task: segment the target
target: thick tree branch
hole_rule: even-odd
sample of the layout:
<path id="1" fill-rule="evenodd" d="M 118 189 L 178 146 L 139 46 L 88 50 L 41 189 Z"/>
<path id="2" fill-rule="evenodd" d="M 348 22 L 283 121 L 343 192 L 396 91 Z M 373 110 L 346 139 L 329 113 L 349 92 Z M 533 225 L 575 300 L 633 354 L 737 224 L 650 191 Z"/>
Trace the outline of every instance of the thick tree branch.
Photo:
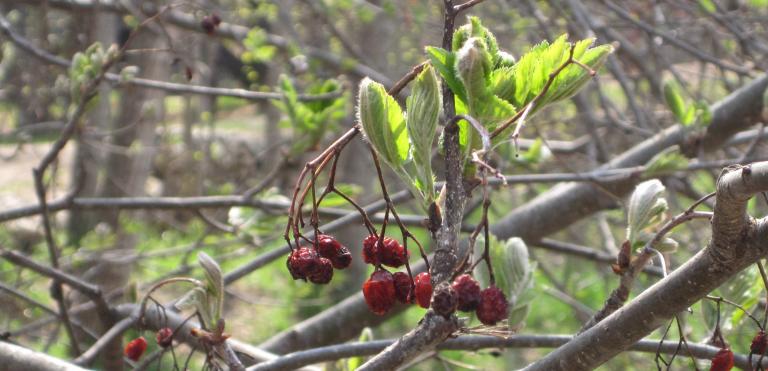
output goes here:
<path id="1" fill-rule="evenodd" d="M 394 342 L 393 340 L 375 340 L 370 342 L 356 343 L 348 343 L 315 348 L 303 351 L 291 353 L 255 366 L 248 368 L 248 371 L 282 370 L 291 369 L 311 364 L 335 361 L 346 358 L 360 356 L 367 356 L 376 354 Z M 573 336 L 565 335 L 529 335 L 514 335 L 507 338 L 503 338 L 488 336 L 462 336 L 454 339 L 450 339 L 437 346 L 437 350 L 457 350 L 474 351 L 492 348 L 552 348 L 561 346 L 571 340 Z M 675 341 L 664 341 L 660 347 L 659 340 L 652 340 L 644 339 L 632 345 L 629 350 L 648 353 L 656 353 L 658 349 L 663 354 L 672 354 L 679 353 L 679 343 Z M 720 349 L 716 347 L 702 344 L 688 343 L 689 348 L 693 356 L 700 359 L 711 359 Z M 746 369 L 749 364 L 747 355 L 735 354 L 735 365 Z M 768 366 L 768 358 L 762 364 Z"/>
<path id="2" fill-rule="evenodd" d="M 87 371 L 85 369 L 39 352 L 28 349 L 12 344 L 0 341 L 0 362 L 2 369 L 11 370 L 42 371 Z"/>
<path id="3" fill-rule="evenodd" d="M 624 307 L 537 362 L 527 367 L 526 370 L 591 370 L 608 360 L 657 328 L 705 296 L 735 274 L 765 256 L 768 251 L 768 224 L 765 219 L 755 220 L 746 213 L 746 203 L 754 194 L 768 190 L 768 162 L 760 162 L 750 166 L 725 168 L 717 184 L 717 196 L 712 224 L 712 239 L 709 245 L 666 278 L 656 283 Z"/>

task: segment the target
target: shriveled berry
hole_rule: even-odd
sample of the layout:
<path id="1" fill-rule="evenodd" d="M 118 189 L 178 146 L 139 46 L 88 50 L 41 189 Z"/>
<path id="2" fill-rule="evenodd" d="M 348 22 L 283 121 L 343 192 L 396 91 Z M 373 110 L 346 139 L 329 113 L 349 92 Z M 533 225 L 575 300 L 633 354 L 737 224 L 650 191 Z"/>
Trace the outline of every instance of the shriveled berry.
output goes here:
<path id="1" fill-rule="evenodd" d="M 124 350 L 124 355 L 128 358 L 134 361 L 138 361 L 143 354 L 147 347 L 147 342 L 144 337 L 139 337 L 129 342 L 126 346 Z"/>
<path id="2" fill-rule="evenodd" d="M 382 246 L 378 249 L 378 255 L 379 261 L 383 264 L 394 268 L 398 268 L 406 263 L 409 257 L 403 246 L 396 240 L 388 237 L 385 237 L 382 242 Z"/>
<path id="3" fill-rule="evenodd" d="M 217 26 L 211 17 L 207 16 L 204 16 L 200 24 L 202 29 L 209 35 L 213 35 Z"/>
<path id="4" fill-rule="evenodd" d="M 432 295 L 433 288 L 431 282 L 431 278 L 430 274 L 426 272 L 419 273 L 414 279 L 416 303 L 423 308 L 429 308 L 430 303 Z"/>
<path id="5" fill-rule="evenodd" d="M 159 346 L 163 348 L 166 348 L 172 344 L 173 338 L 173 331 L 171 328 L 165 327 L 157 331 L 156 336 L 156 341 Z"/>
<path id="6" fill-rule="evenodd" d="M 350 266 L 352 261 L 352 257 L 350 251 L 346 247 L 342 246 L 342 248 L 337 255 L 330 259 L 332 263 L 334 268 L 339 269 L 344 269 Z"/>
<path id="7" fill-rule="evenodd" d="M 302 279 L 306 279 L 310 274 L 316 270 L 319 263 L 319 257 L 317 253 L 314 249 L 307 247 L 301 247 L 301 248 L 293 250 L 287 261 L 287 267 L 292 276 L 295 280 Z"/>
<path id="8" fill-rule="evenodd" d="M 432 302 L 432 307 L 435 312 L 447 318 L 456 311 L 458 303 L 458 296 L 452 286 L 446 283 L 441 285 L 435 290 Z"/>
<path id="9" fill-rule="evenodd" d="M 342 245 L 334 238 L 331 236 L 322 234 L 318 236 L 317 243 L 317 250 L 319 255 L 330 260 L 334 268 L 339 269 L 343 269 L 347 267 L 351 264 L 351 255 L 348 249 Z"/>
<path id="10" fill-rule="evenodd" d="M 455 290 L 458 297 L 458 305 L 457 309 L 461 311 L 468 312 L 475 310 L 479 304 L 481 295 L 481 290 L 479 285 L 475 279 L 469 274 L 463 274 L 456 278 L 452 284 L 453 289 Z"/>
<path id="11" fill-rule="evenodd" d="M 333 276 L 333 266 L 331 260 L 321 257 L 317 259 L 317 263 L 312 271 L 308 273 L 308 277 L 311 282 L 318 284 L 326 284 L 330 282 Z"/>
<path id="12" fill-rule="evenodd" d="M 476 310 L 477 317 L 484 325 L 494 325 L 508 316 L 508 305 L 507 300 L 503 292 L 499 288 L 492 286 L 482 291 L 480 302 Z"/>
<path id="13" fill-rule="evenodd" d="M 721 348 L 712 360 L 710 371 L 730 371 L 734 366 L 734 355 L 732 351 L 728 348 Z"/>
<path id="14" fill-rule="evenodd" d="M 392 274 L 384 270 L 379 270 L 374 272 L 370 277 L 363 285 L 363 291 L 364 297 L 369 308 L 372 312 L 378 315 L 382 315 L 389 311 L 394 306 L 396 299 L 394 280 Z"/>
<path id="15" fill-rule="evenodd" d="M 760 330 L 754 337 L 751 343 L 750 350 L 751 354 L 762 354 L 766 352 L 766 348 L 768 348 L 768 337 L 764 331 Z"/>
<path id="16" fill-rule="evenodd" d="M 378 251 L 378 243 L 377 245 L 378 237 L 375 235 L 368 235 L 363 241 L 363 250 L 362 248 L 363 261 L 366 263 L 375 265 L 379 264 Z"/>
<path id="17" fill-rule="evenodd" d="M 413 302 L 413 295 L 412 291 L 413 287 L 413 282 L 408 274 L 403 272 L 395 272 L 393 276 L 396 297 L 398 301 L 405 304 Z"/>

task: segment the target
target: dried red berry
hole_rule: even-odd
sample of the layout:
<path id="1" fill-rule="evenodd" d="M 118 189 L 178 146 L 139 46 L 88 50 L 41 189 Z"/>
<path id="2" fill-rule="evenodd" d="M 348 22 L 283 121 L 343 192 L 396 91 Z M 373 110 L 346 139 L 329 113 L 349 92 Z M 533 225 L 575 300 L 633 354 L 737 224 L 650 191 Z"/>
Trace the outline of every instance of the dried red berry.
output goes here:
<path id="1" fill-rule="evenodd" d="M 481 292 L 481 297 L 480 302 L 476 310 L 477 317 L 484 325 L 494 325 L 508 316 L 508 304 L 504 294 L 499 288 L 492 286 Z"/>
<path id="2" fill-rule="evenodd" d="M 734 355 L 732 351 L 728 348 L 721 348 L 712 360 L 710 371 L 730 371 L 734 366 Z"/>
<path id="3" fill-rule="evenodd" d="M 394 280 L 392 274 L 384 270 L 379 270 L 374 272 L 370 277 L 363 285 L 363 291 L 364 297 L 369 308 L 372 312 L 378 315 L 382 315 L 389 311 L 394 306 L 396 299 Z"/>
<path id="4" fill-rule="evenodd" d="M 288 259 L 287 262 L 288 269 L 292 276 L 295 280 L 302 279 L 306 279 L 310 274 L 316 270 L 319 263 L 319 257 L 316 251 L 308 247 L 301 247 L 301 248 L 293 250 Z"/>
<path id="5" fill-rule="evenodd" d="M 383 264 L 394 268 L 398 268 L 406 263 L 408 259 L 408 254 L 403 247 L 398 241 L 388 237 L 385 237 L 382 242 L 382 246 L 379 248 L 378 255 L 379 261 Z"/>
<path id="6" fill-rule="evenodd" d="M 217 26 L 211 17 L 207 16 L 204 16 L 200 24 L 202 29 L 209 35 L 213 35 Z"/>
<path id="7" fill-rule="evenodd" d="M 413 286 L 413 281 L 407 273 L 401 272 L 395 272 L 393 276 L 396 297 L 400 302 L 405 304 L 413 302 L 413 296 L 412 292 Z"/>
<path id="8" fill-rule="evenodd" d="M 768 337 L 764 331 L 760 330 L 754 337 L 751 344 L 750 350 L 751 354 L 761 354 L 765 353 L 768 346 Z"/>
<path id="9" fill-rule="evenodd" d="M 124 350 L 124 355 L 128 358 L 134 361 L 138 361 L 143 354 L 147 347 L 147 342 L 143 337 L 139 337 L 129 342 L 126 346 Z"/>
<path id="10" fill-rule="evenodd" d="M 378 243 L 377 245 L 378 237 L 375 235 L 368 235 L 363 241 L 363 247 L 362 251 L 363 255 L 363 261 L 366 263 L 375 265 L 379 264 L 378 251 Z"/>
<path id="11" fill-rule="evenodd" d="M 351 264 L 351 255 L 348 249 L 342 245 L 334 238 L 331 236 L 322 234 L 318 236 L 317 243 L 317 250 L 320 255 L 321 256 L 330 260 L 334 268 L 339 269 L 343 269 L 347 267 Z"/>
<path id="12" fill-rule="evenodd" d="M 416 303 L 423 308 L 429 308 L 430 303 L 432 295 L 433 288 L 431 282 L 431 278 L 430 274 L 426 272 L 419 273 L 414 279 Z"/>
<path id="13" fill-rule="evenodd" d="M 475 279 L 469 274 L 463 274 L 456 278 L 452 284 L 453 289 L 455 290 L 458 296 L 458 305 L 457 309 L 461 311 L 468 312 L 475 310 L 479 304 L 481 296 L 481 290 L 479 285 Z"/>
<path id="14" fill-rule="evenodd" d="M 455 290 L 453 289 L 451 285 L 446 284 L 442 284 L 435 290 L 433 299 L 432 300 L 432 307 L 435 312 L 447 318 L 455 312 L 458 304 L 458 297 Z"/>
<path id="15" fill-rule="evenodd" d="M 349 267 L 352 261 L 351 253 L 346 247 L 342 246 L 342 248 L 336 256 L 330 259 L 332 263 L 334 268 L 339 269 L 343 269 Z"/>
<path id="16" fill-rule="evenodd" d="M 311 282 L 318 284 L 326 284 L 330 282 L 332 278 L 333 274 L 333 267 L 332 263 L 329 259 L 320 257 L 318 258 L 313 270 L 309 272 L 307 276 Z"/>
<path id="17" fill-rule="evenodd" d="M 159 346 L 163 348 L 166 348 L 172 344 L 173 338 L 173 331 L 171 328 L 165 327 L 157 331 L 156 336 L 156 341 Z"/>

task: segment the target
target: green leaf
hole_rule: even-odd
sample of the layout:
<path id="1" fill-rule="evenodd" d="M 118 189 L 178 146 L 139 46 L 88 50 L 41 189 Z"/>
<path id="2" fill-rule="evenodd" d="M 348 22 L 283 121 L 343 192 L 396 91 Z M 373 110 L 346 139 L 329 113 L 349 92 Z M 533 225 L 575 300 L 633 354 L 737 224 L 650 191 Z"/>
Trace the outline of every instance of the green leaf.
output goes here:
<path id="1" fill-rule="evenodd" d="M 465 102 L 467 101 L 467 96 L 464 87 L 459 78 L 455 67 L 456 63 L 456 55 L 453 53 L 437 47 L 426 47 L 426 52 L 431 64 L 435 68 L 451 90 L 458 98 Z"/>
<path id="2" fill-rule="evenodd" d="M 431 166 L 432 147 L 436 134 L 442 103 L 440 85 L 434 70 L 431 66 L 426 66 L 424 70 L 420 73 L 412 84 L 411 94 L 407 100 L 407 127 L 412 149 L 413 160 L 417 170 L 418 188 L 426 195 L 425 200 L 427 204 L 434 200 L 434 177 Z"/>
<path id="3" fill-rule="evenodd" d="M 491 73 L 491 87 L 493 94 L 504 100 L 513 101 L 516 87 L 515 72 L 513 67 L 502 67 L 495 70 Z"/>
<path id="4" fill-rule="evenodd" d="M 665 101 L 669 109 L 675 116 L 677 120 L 685 125 L 686 108 L 686 104 L 682 94 L 682 90 L 678 84 L 673 80 L 669 80 L 664 83 L 663 89 Z"/>
<path id="5" fill-rule="evenodd" d="M 401 110 L 394 98 L 390 96 L 382 85 L 366 77 L 361 83 L 359 91 L 358 108 L 358 114 L 364 133 L 369 139 L 373 147 L 385 162 L 389 164 L 393 169 L 398 170 L 407 158 L 410 145 L 407 135 L 405 121 Z"/>
<path id="6" fill-rule="evenodd" d="M 700 8 L 704 11 L 708 13 L 716 13 L 717 9 L 715 5 L 712 1 L 713 0 L 698 0 L 698 4 Z"/>
<path id="7" fill-rule="evenodd" d="M 551 87 L 539 108 L 543 108 L 544 105 L 568 99 L 577 93 L 592 77 L 582 66 L 571 64 L 562 71 L 553 82 Z M 602 45 L 592 48 L 587 49 L 585 48 L 593 43 L 592 39 L 583 40 L 576 44 L 574 51 L 574 58 L 594 71 L 596 71 L 604 64 L 608 57 L 613 51 L 613 47 L 609 45 Z M 569 51 L 567 51 L 561 63 L 554 67 L 558 68 L 562 63 L 566 61 Z M 582 47 L 586 50 L 581 52 Z"/>
<path id="8" fill-rule="evenodd" d="M 678 170 L 685 169 L 688 165 L 689 161 L 688 158 L 681 154 L 678 147 L 676 147 L 672 150 L 664 151 L 656 155 L 646 164 L 646 168 L 643 174 L 646 177 L 652 177 Z"/>

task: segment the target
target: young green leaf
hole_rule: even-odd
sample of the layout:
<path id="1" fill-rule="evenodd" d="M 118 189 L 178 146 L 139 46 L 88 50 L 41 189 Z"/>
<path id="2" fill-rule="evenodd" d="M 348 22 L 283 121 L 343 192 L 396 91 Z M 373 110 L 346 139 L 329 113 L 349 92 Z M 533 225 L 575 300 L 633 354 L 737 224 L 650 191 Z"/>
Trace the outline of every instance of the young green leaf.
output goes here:
<path id="1" fill-rule="evenodd" d="M 366 77 L 361 83 L 359 91 L 358 108 L 358 118 L 362 125 L 363 131 L 370 141 L 373 147 L 383 160 L 394 169 L 398 170 L 408 157 L 410 144 L 408 138 L 404 117 L 398 103 L 386 91 L 384 86 Z"/>
<path id="2" fill-rule="evenodd" d="M 434 200 L 434 178 L 431 167 L 431 154 L 440 114 L 442 104 L 440 86 L 437 76 L 431 66 L 426 66 L 424 70 L 420 73 L 412 84 L 411 94 L 407 100 L 407 127 L 412 149 L 413 160 L 416 167 L 419 187 L 426 195 L 425 200 L 427 204 Z"/>
<path id="3" fill-rule="evenodd" d="M 454 94 L 461 100 L 465 102 L 468 101 L 464 87 L 459 78 L 455 67 L 456 63 L 456 55 L 453 53 L 437 47 L 426 47 L 426 52 L 431 64 L 437 71 Z"/>
<path id="4" fill-rule="evenodd" d="M 644 176 L 649 177 L 653 177 L 668 172 L 686 168 L 689 162 L 688 158 L 680 153 L 679 148 L 675 147 L 675 149 L 670 151 L 664 151 L 656 155 L 646 164 L 646 168 L 644 172 Z"/>
<path id="5" fill-rule="evenodd" d="M 638 238 L 643 230 L 648 227 L 651 222 L 658 217 L 668 209 L 667 201 L 662 197 L 665 190 L 664 185 L 657 179 L 653 179 L 638 184 L 630 198 L 628 212 L 628 216 L 627 239 L 633 244 Z"/>
<path id="6" fill-rule="evenodd" d="M 679 85 L 673 80 L 669 80 L 664 83 L 663 89 L 665 101 L 668 107 L 675 116 L 677 120 L 685 125 L 684 117 L 687 109 L 685 101 L 682 95 L 682 91 Z"/>

